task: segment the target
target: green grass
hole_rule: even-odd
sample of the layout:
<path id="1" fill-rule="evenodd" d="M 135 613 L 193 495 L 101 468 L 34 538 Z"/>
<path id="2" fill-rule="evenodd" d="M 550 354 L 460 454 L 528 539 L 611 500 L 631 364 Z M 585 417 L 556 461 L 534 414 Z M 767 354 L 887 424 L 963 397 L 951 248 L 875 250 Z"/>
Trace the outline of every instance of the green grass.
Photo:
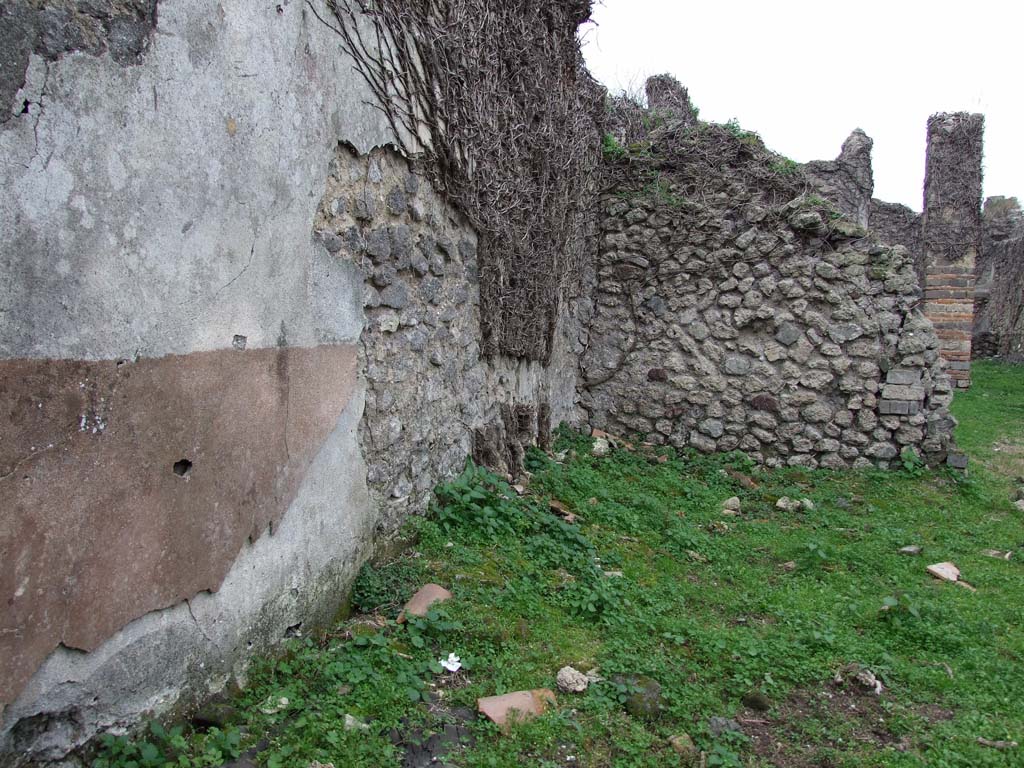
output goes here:
<path id="1" fill-rule="evenodd" d="M 972 374 L 975 384 L 969 391 L 957 395 L 954 405 L 954 414 L 960 422 L 957 439 L 961 447 L 971 456 L 973 461 L 982 465 L 1004 482 L 1009 482 L 1016 477 L 1024 476 L 1024 426 L 1024 365 L 1011 365 L 982 361 L 972 364 Z"/>
<path id="2" fill-rule="evenodd" d="M 469 725 L 476 742 L 449 760 L 457 766 L 682 766 L 667 739 L 686 732 L 706 754 L 708 766 L 1024 766 L 1023 750 L 981 746 L 976 739 L 1024 741 L 1024 525 L 1009 499 L 1024 444 L 1024 368 L 978 363 L 972 391 L 957 395 L 958 441 L 973 457 L 968 475 L 916 468 L 892 472 L 763 471 L 736 455 L 707 457 L 623 450 L 595 459 L 588 438 L 562 429 L 556 449 L 567 453 L 562 464 L 532 451 L 530 491 L 522 498 L 495 476 L 473 467 L 440 492 L 430 515 L 409 523 L 415 547 L 392 563 L 365 569 L 353 592 L 358 615 L 321 637 L 293 640 L 282 657 L 256 662 L 238 699 L 240 748 L 221 733 L 191 735 L 185 746 L 156 741 L 154 763 L 107 753 L 107 765 L 209 765 L 268 734 L 259 762 L 267 766 L 399 766 L 402 752 L 390 740 L 390 731 L 435 733 L 452 707 L 473 707 L 477 697 L 535 687 L 555 687 L 555 672 L 566 663 L 608 678 L 580 694 L 559 694 L 557 708 L 505 735 L 483 721 Z M 662 685 L 662 712 L 652 719 L 632 717 L 622 705 L 634 690 L 610 681 L 616 675 L 646 675 Z M 393 620 L 402 602 L 426 580 L 446 585 L 456 596 L 423 619 L 398 626 Z M 832 681 L 838 672 L 864 667 L 877 674 L 885 688 L 880 698 Z M 949 559 L 978 592 L 930 579 L 924 566 Z M 710 717 L 736 718 L 744 733 L 715 736 L 707 724 Z M 782 495 L 813 500 L 813 511 L 782 512 L 774 504 Z M 548 512 L 548 498 L 558 499 L 580 517 L 572 526 Z M 769 699 L 769 712 L 747 711 L 741 700 L 755 690 Z M 452 676 L 437 661 L 454 651 L 468 667 Z M 742 500 L 741 516 L 723 517 L 720 502 L 734 494 Z M 984 556 L 986 548 L 1016 551 L 1010 562 Z M 369 723 L 369 730 L 345 730 L 346 714 Z M 918 557 L 897 554 L 908 543 L 925 548 Z"/>

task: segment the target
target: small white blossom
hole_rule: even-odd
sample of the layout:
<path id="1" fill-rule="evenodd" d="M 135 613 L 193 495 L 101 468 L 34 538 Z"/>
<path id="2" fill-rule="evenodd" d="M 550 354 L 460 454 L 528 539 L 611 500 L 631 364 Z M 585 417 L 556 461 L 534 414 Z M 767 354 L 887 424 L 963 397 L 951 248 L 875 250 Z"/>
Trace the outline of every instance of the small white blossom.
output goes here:
<path id="1" fill-rule="evenodd" d="M 439 662 L 443 668 L 450 672 L 457 672 L 462 666 L 460 657 L 454 653 L 450 653 L 447 659 L 441 659 Z"/>

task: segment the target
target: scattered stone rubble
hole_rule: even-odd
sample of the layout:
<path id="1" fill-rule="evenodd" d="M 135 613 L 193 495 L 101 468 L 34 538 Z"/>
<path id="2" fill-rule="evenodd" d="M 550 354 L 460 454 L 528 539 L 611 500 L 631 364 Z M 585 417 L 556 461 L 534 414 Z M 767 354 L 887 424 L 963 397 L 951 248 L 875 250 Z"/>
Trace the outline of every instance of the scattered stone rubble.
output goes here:
<path id="1" fill-rule="evenodd" d="M 960 570 L 953 562 L 942 562 L 927 566 L 926 571 L 932 576 L 937 579 L 954 583 L 971 591 L 976 591 L 974 587 L 962 579 Z"/>
<path id="2" fill-rule="evenodd" d="M 564 666 L 558 672 L 556 678 L 556 682 L 559 689 L 564 692 L 573 693 L 579 693 L 584 691 L 589 687 L 590 681 L 587 675 L 570 666 Z"/>

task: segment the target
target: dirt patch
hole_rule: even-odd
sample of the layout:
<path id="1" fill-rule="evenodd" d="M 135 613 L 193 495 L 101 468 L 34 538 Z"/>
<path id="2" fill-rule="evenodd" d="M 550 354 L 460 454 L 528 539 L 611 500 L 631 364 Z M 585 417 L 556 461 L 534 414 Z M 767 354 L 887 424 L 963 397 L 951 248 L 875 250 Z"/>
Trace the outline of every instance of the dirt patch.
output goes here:
<path id="1" fill-rule="evenodd" d="M 991 458 L 989 462 L 991 468 L 1000 474 L 1011 478 L 1024 476 L 1024 443 L 1012 442 L 1001 440 L 993 444 Z"/>
<path id="2" fill-rule="evenodd" d="M 955 711 L 951 709 L 934 704 L 924 704 L 914 708 L 914 713 L 918 716 L 930 723 L 937 723 L 952 720 L 955 715 Z"/>
<path id="3" fill-rule="evenodd" d="M 832 757 L 838 753 L 857 751 L 864 747 L 877 748 L 894 747 L 902 752 L 908 745 L 888 729 L 888 715 L 882 706 L 880 696 L 830 684 L 821 689 L 796 691 L 783 703 L 775 706 L 766 714 L 747 709 L 738 719 L 746 735 L 751 738 L 753 751 L 765 764 L 785 768 L 821 767 L 832 765 Z"/>

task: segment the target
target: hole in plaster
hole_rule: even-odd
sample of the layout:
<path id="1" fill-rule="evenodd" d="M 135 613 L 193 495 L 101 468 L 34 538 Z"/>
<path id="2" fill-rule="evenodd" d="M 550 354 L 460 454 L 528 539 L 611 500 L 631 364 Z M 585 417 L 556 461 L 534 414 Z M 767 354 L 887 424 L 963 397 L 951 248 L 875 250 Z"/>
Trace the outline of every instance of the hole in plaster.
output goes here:
<path id="1" fill-rule="evenodd" d="M 233 336 L 232 345 L 234 349 L 239 350 L 245 350 L 247 343 L 247 337 L 243 335 L 237 334 Z"/>
<path id="2" fill-rule="evenodd" d="M 30 112 L 31 102 L 28 100 L 24 100 L 22 109 L 20 114 L 29 114 Z"/>
<path id="3" fill-rule="evenodd" d="M 295 624 L 288 627 L 287 628 L 284 634 L 284 638 L 295 638 L 301 636 L 301 632 L 302 622 Z"/>
<path id="4" fill-rule="evenodd" d="M 187 477 L 190 472 L 193 465 L 190 460 L 184 458 L 174 463 L 173 470 L 176 475 L 180 477 Z"/>

